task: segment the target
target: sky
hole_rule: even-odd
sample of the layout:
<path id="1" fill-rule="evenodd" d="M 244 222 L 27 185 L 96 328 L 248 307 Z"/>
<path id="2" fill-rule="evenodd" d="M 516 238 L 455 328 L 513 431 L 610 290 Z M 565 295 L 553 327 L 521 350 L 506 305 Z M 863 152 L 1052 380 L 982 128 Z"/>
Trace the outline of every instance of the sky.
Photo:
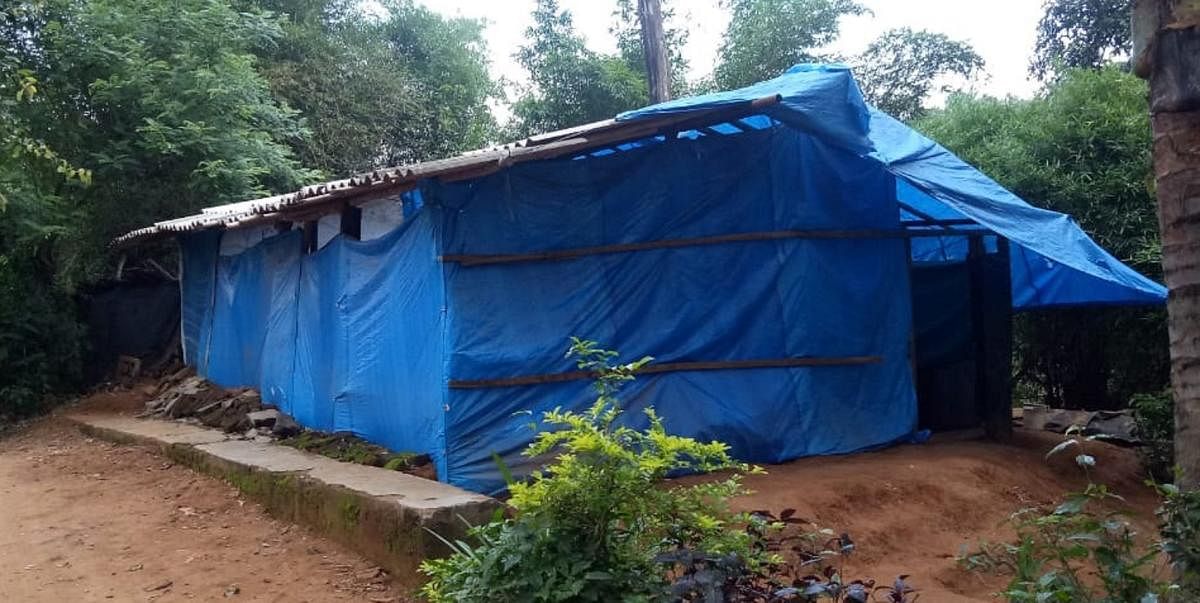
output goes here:
<path id="1" fill-rule="evenodd" d="M 999 96 L 1030 97 L 1039 85 L 1028 78 L 1027 69 L 1035 39 L 1035 29 L 1042 12 L 1042 0 L 861 0 L 874 14 L 869 16 L 847 17 L 842 22 L 841 39 L 829 49 L 849 56 L 860 51 L 882 32 L 897 27 L 932 30 L 970 43 L 986 62 L 986 78 L 975 86 L 976 91 Z M 527 76 L 511 56 L 524 41 L 524 31 L 530 26 L 534 0 L 418 0 L 423 4 L 443 14 L 483 19 L 486 23 L 486 36 L 493 73 L 513 82 L 523 82 Z M 694 79 L 710 74 L 714 66 L 721 37 L 729 17 L 717 0 L 674 0 L 673 5 L 681 16 L 686 15 L 691 34 L 683 53 L 689 62 L 690 77 Z M 576 28 L 586 40 L 589 47 L 597 51 L 616 52 L 616 43 L 610 31 L 614 0 L 560 0 L 560 5 L 574 14 Z"/>

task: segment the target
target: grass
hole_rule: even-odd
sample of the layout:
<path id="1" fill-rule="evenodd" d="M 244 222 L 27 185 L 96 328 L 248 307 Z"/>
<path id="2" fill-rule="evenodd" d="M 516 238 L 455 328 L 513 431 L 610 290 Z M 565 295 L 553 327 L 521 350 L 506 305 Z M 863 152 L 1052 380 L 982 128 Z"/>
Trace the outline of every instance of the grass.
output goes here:
<path id="1" fill-rule="evenodd" d="M 429 460 L 428 456 L 409 452 L 397 453 L 348 433 L 328 433 L 306 430 L 293 437 L 281 440 L 282 444 L 301 450 L 318 454 L 341 461 L 384 468 L 389 470 L 406 471 L 427 464 Z"/>

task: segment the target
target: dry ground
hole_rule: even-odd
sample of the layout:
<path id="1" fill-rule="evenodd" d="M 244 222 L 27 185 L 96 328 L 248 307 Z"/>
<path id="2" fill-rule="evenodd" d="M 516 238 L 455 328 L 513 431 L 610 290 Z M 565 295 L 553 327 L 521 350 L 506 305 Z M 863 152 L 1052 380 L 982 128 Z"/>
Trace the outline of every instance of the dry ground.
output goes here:
<path id="1" fill-rule="evenodd" d="M 1053 433 L 1017 430 L 1013 442 L 1006 444 L 978 441 L 936 441 L 847 456 L 811 458 L 766 468 L 768 475 L 748 477 L 745 484 L 756 493 L 734 505 L 741 510 L 768 510 L 776 514 L 787 508 L 796 509 L 797 515 L 839 533 L 848 532 L 857 545 L 845 568 L 849 578 L 872 578 L 888 585 L 896 575 L 911 574 L 910 582 L 921 590 L 921 603 L 1000 600 L 992 595 L 1006 586 L 1008 577 L 964 572 L 955 559 L 961 548 L 985 540 L 996 542 L 1008 541 L 1014 536 L 1008 520 L 1011 514 L 1027 507 L 1058 504 L 1066 493 L 1081 490 L 1087 482 L 1068 453 L 1047 461 L 1044 454 L 1063 438 Z M 1098 442 L 1088 442 L 1089 451 L 1099 459 L 1095 480 L 1109 485 L 1126 498 L 1133 521 L 1148 547 L 1154 538 L 1156 497 L 1145 481 L 1134 451 Z"/>
<path id="2" fill-rule="evenodd" d="M 0 601 L 401 601 L 400 595 L 370 562 L 299 527 L 275 521 L 222 482 L 173 465 L 143 449 L 91 440 L 57 417 L 49 417 L 0 440 Z M 1034 505 L 1051 504 L 1085 483 L 1067 456 L 1048 463 L 1042 455 L 1061 438 L 1052 434 L 1020 432 L 1010 445 L 971 441 L 929 443 L 843 457 L 812 458 L 768 468 L 769 475 L 749 477 L 746 484 L 757 493 L 736 503 L 742 510 L 795 508 L 799 515 L 854 538 L 858 547 L 845 570 L 852 577 L 872 577 L 885 582 L 904 572 L 922 592 L 921 603 L 998 600 L 991 596 L 1007 582 L 1003 576 L 983 576 L 958 570 L 954 557 L 962 545 L 1012 537 L 1005 520 L 1015 511 Z M 1094 442 L 1091 452 L 1099 458 L 1098 478 L 1125 495 L 1141 533 L 1152 536 L 1154 500 L 1131 451 Z M 129 412 L 141 407 L 146 391 L 97 395 L 83 404 L 90 411 Z"/>
<path id="3" fill-rule="evenodd" d="M 378 568 L 362 558 L 300 527 L 275 521 L 225 483 L 168 463 L 165 459 L 139 447 L 115 445 L 85 437 L 63 420 L 52 416 L 0 440 L 0 602 L 177 601 L 402 601 Z M 103 396 L 98 405 L 115 401 Z"/>

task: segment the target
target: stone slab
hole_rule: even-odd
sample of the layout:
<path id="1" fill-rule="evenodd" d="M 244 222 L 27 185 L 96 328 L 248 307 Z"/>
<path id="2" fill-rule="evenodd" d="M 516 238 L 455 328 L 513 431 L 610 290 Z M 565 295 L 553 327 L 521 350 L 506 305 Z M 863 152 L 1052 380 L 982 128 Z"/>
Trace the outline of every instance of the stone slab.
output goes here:
<path id="1" fill-rule="evenodd" d="M 465 522 L 474 525 L 486 522 L 501 505 L 497 500 L 446 484 L 395 471 L 338 461 L 271 442 L 232 439 L 222 431 L 170 421 L 101 414 L 76 414 L 66 416 L 89 435 L 121 443 L 147 445 L 190 468 L 227 480 L 278 518 L 306 525 L 364 555 L 391 572 L 401 585 L 415 587 L 423 580 L 417 569 L 422 559 L 447 554 L 444 543 L 430 532 L 451 540 L 465 537 Z"/>

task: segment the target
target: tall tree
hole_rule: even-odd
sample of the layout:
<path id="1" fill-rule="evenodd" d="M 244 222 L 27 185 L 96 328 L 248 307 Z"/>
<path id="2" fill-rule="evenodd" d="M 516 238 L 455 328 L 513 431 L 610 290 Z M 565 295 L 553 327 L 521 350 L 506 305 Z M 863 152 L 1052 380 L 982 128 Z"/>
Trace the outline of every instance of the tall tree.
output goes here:
<path id="1" fill-rule="evenodd" d="M 1153 152 L 1158 212 L 1163 244 L 1162 260 L 1166 283 L 1170 291 L 1168 303 L 1172 386 L 1175 403 L 1175 460 L 1180 470 L 1179 487 L 1188 490 L 1200 489 L 1200 3 L 1193 0 L 1138 0 L 1133 14 L 1134 66 L 1137 74 L 1148 79 L 1150 84 L 1150 113 L 1154 139 Z"/>
<path id="2" fill-rule="evenodd" d="M 805 62 L 820 62 L 830 58 L 819 50 L 838 38 L 840 21 L 844 16 L 865 14 L 869 11 L 856 0 L 722 0 L 731 12 L 730 24 L 724 34 L 715 73 L 715 84 L 722 89 L 737 88 L 778 76 L 794 64 Z"/>
<path id="3" fill-rule="evenodd" d="M 1034 56 L 1030 65 L 1030 73 L 1042 80 L 1054 77 L 1065 69 L 1080 68 L 1097 68 L 1128 54 L 1132 50 L 1128 17 L 1134 0 L 1046 0 L 1043 16 L 1038 24 Z"/>
<path id="4" fill-rule="evenodd" d="M 687 79 L 688 62 L 682 52 L 688 40 L 688 28 L 675 10 L 672 2 L 664 1 L 660 3 L 663 20 L 663 35 L 665 52 L 671 79 L 670 90 L 671 96 L 681 96 L 687 93 L 689 86 Z M 646 71 L 646 61 L 641 39 L 641 24 L 635 0 L 617 0 L 617 6 L 614 12 L 614 24 L 609 31 L 617 38 L 618 54 L 630 68 L 648 78 Z"/>
<path id="5" fill-rule="evenodd" d="M 538 0 L 534 15 L 534 25 L 527 30 L 528 43 L 518 50 L 516 58 L 530 75 L 530 85 L 513 106 L 514 119 L 511 135 L 518 137 L 612 117 L 617 113 L 644 105 L 649 101 L 644 71 L 636 71 L 624 57 L 597 53 L 587 48 L 582 37 L 576 32 L 571 13 L 560 8 L 556 0 Z"/>
<path id="6" fill-rule="evenodd" d="M 281 31 L 274 19 L 255 11 L 236 11 L 224 0 L 180 0 L 171 4 L 148 0 L 50 0 L 28 4 L 0 19 L 0 57 L 17 67 L 21 80 L 7 79 L 0 88 L 35 80 L 38 89 L 32 101 L 3 106 L 4 114 L 68 164 L 93 169 L 93 184 L 61 178 L 60 165 L 9 153 L 0 156 L 0 183 L 10 204 L 0 225 L 0 416 L 18 407 L 30 411 L 47 395 L 79 375 L 79 328 L 70 296 L 78 282 L 106 272 L 108 239 L 126 229 L 210 205 L 293 188 L 314 177 L 293 156 L 287 142 L 307 135 L 294 112 L 278 105 L 257 70 L 253 51 L 277 38 Z"/>
<path id="7" fill-rule="evenodd" d="M 951 93 L 983 70 L 984 61 L 968 43 L 954 40 L 943 34 L 901 28 L 887 31 L 869 45 L 867 49 L 853 60 L 854 73 L 868 101 L 884 111 L 902 120 L 908 121 L 921 117 L 926 111 L 925 103 L 932 92 Z"/>
<path id="8" fill-rule="evenodd" d="M 650 99 L 652 103 L 662 103 L 670 99 L 670 80 L 663 28 L 663 17 L 659 0 L 638 0 L 638 16 L 641 27 L 641 38 L 643 53 L 645 58 Z"/>

